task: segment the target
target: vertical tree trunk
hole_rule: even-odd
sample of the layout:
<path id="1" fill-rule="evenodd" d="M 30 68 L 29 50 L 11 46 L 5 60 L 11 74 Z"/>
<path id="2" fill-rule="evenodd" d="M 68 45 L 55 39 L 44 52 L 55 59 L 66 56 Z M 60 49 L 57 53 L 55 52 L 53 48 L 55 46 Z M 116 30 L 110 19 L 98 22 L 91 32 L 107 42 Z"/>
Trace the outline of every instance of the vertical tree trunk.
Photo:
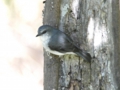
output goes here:
<path id="1" fill-rule="evenodd" d="M 111 24 L 112 28 L 112 34 L 114 36 L 110 38 L 113 38 L 113 45 L 114 51 L 113 52 L 114 54 L 113 55 L 114 59 L 111 60 L 111 69 L 113 76 L 113 77 L 115 81 L 116 90 L 120 90 L 120 69 L 119 71 L 120 67 L 120 18 L 119 14 L 120 16 L 119 12 L 120 8 L 119 4 L 120 0 L 112 0 L 112 26 Z"/>
<path id="2" fill-rule="evenodd" d="M 88 51 L 91 55 L 93 57 L 91 61 L 91 63 L 86 62 L 80 58 L 76 56 L 72 55 L 66 55 L 62 57 L 55 56 L 50 54 L 50 55 L 45 52 L 44 57 L 45 61 L 44 62 L 44 90 L 120 90 L 120 69 L 119 71 L 120 65 L 119 55 L 120 51 L 119 45 L 120 37 L 119 39 L 120 34 L 119 27 L 119 1 L 117 0 L 46 0 L 44 12 L 44 15 L 43 24 L 47 24 L 55 27 L 61 30 L 66 33 L 73 39 L 75 44 L 79 46 L 81 48 Z"/>
<path id="3" fill-rule="evenodd" d="M 58 86 L 59 74 L 59 69 L 60 63 L 59 63 L 60 61 L 57 56 L 57 59 L 56 57 L 51 55 L 46 52 L 44 54 L 44 90 L 57 90 Z M 59 26 L 60 14 L 60 0 L 47 0 L 45 4 L 45 8 L 43 12 L 44 16 L 43 23 L 44 24 L 53 26 L 57 28 Z"/>

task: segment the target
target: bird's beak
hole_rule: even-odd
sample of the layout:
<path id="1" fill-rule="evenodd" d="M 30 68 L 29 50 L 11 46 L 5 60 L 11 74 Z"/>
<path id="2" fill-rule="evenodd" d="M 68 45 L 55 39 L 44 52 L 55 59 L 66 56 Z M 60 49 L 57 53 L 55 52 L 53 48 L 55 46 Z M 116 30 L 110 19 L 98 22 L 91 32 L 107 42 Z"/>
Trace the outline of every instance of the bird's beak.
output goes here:
<path id="1" fill-rule="evenodd" d="M 40 35 L 38 34 L 35 36 L 38 37 Z"/>

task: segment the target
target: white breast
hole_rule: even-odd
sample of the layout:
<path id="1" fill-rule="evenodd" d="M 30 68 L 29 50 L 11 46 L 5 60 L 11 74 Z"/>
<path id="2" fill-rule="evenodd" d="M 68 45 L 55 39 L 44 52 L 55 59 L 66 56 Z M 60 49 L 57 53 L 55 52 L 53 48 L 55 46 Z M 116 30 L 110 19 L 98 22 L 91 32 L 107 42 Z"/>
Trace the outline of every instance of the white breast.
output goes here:
<path id="1" fill-rule="evenodd" d="M 49 51 L 50 50 L 48 46 L 49 40 L 50 40 L 50 36 L 47 34 L 45 35 L 40 36 L 40 38 L 42 42 L 43 46 L 46 50 L 47 51 Z"/>

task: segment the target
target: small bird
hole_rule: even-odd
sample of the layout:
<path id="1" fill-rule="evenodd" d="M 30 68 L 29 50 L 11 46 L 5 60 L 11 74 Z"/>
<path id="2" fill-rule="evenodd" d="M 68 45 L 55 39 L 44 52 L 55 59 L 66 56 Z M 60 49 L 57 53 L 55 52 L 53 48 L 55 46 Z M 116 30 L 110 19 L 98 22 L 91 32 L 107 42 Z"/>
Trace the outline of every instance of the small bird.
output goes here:
<path id="1" fill-rule="evenodd" d="M 44 49 L 49 52 L 53 54 L 57 55 L 61 56 L 59 55 L 71 54 L 75 54 L 81 57 L 85 60 L 89 62 L 91 61 L 91 55 L 88 53 L 79 48 L 74 44 L 72 40 L 68 35 L 61 31 L 49 25 L 43 25 L 39 27 L 38 30 L 38 34 L 35 36 L 37 37 L 39 36 L 42 42 Z"/>

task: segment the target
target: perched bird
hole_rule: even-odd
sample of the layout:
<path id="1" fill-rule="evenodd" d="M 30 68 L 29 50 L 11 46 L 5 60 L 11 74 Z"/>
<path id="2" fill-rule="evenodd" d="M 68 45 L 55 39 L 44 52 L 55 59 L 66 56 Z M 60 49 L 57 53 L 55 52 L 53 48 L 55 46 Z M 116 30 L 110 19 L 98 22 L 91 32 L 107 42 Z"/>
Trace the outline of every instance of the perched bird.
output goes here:
<path id="1" fill-rule="evenodd" d="M 39 36 L 42 42 L 44 49 L 49 52 L 56 55 L 60 55 L 71 54 L 75 54 L 81 57 L 85 60 L 89 62 L 91 61 L 91 55 L 88 53 L 82 50 L 75 45 L 70 37 L 66 34 L 59 30 L 54 28 L 54 27 L 47 25 L 42 25 L 44 26 L 40 26 L 38 30 L 38 34 L 35 36 L 37 37 Z"/>

